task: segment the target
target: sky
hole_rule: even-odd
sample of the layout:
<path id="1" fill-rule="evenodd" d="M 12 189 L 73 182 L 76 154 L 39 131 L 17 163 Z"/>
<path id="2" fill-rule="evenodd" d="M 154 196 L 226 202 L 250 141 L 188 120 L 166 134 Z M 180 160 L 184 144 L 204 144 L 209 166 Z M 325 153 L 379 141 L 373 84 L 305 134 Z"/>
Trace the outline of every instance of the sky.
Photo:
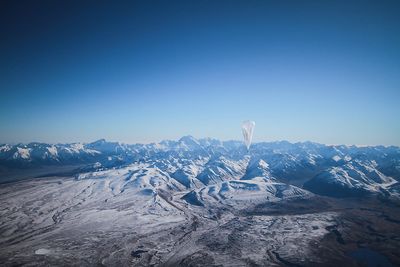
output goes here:
<path id="1" fill-rule="evenodd" d="M 254 141 L 287 140 L 293 142 L 308 140 L 327 144 L 400 145 L 400 1 L 237 1 L 74 1 L 9 1 L 0 2 L 0 143 L 39 142 L 57 143 L 70 142 L 90 142 L 101 138 L 128 143 L 147 143 L 189 135 L 199 138 L 210 137 L 226 140 L 243 138 L 240 128 L 242 121 L 250 119 L 256 122 Z"/>

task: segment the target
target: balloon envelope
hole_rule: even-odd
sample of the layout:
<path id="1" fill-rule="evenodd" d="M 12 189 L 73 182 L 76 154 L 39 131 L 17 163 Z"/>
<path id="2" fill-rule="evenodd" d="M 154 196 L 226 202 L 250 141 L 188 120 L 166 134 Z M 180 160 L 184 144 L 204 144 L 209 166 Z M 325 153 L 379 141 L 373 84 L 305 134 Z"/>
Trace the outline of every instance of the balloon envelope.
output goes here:
<path id="1" fill-rule="evenodd" d="M 250 146 L 251 145 L 253 133 L 254 132 L 255 122 L 253 121 L 247 120 L 242 123 L 242 129 L 244 140 L 244 142 L 247 148 L 248 151 Z"/>

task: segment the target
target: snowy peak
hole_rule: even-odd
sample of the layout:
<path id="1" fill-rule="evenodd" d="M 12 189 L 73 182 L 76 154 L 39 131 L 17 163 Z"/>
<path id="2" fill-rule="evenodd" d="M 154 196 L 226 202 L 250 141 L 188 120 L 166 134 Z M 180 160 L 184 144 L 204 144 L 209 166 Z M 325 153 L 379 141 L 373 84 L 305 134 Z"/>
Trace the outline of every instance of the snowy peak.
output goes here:
<path id="1" fill-rule="evenodd" d="M 88 144 L 84 147 L 97 151 L 98 151 L 101 153 L 124 153 L 127 149 L 128 148 L 124 145 L 118 142 L 108 142 L 104 139 L 100 139 L 100 140 Z"/>
<path id="2" fill-rule="evenodd" d="M 194 136 L 188 135 L 186 136 L 184 136 L 180 138 L 178 142 L 182 143 L 182 144 L 198 146 L 200 145 L 198 140 L 193 137 Z"/>
<path id="3" fill-rule="evenodd" d="M 100 170 L 105 171 L 115 169 L 122 169 L 133 164 L 145 164 L 148 168 L 152 168 L 166 175 L 165 181 L 174 188 L 198 189 L 231 181 L 239 180 L 250 183 L 255 179 L 262 179 L 266 181 L 282 182 L 305 188 L 317 194 L 336 196 L 347 196 L 371 194 L 390 194 L 397 191 L 395 185 L 400 179 L 400 148 L 379 146 L 372 147 L 340 146 L 325 145 L 310 142 L 290 143 L 286 141 L 254 143 L 248 153 L 242 141 L 221 141 L 209 138 L 197 139 L 192 136 L 185 136 L 177 140 L 166 140 L 159 143 L 130 145 L 117 142 L 111 142 L 101 139 L 91 143 L 53 144 L 36 143 L 11 145 L 4 144 L 0 146 L 0 171 L 5 170 L 39 168 L 43 166 L 55 165 L 60 166 L 68 165 L 79 166 L 79 171 L 84 172 Z M 8 175 L 0 173 L 0 177 Z M 225 186 L 232 186 L 229 182 Z"/>
<path id="4" fill-rule="evenodd" d="M 246 169 L 246 173 L 245 174 L 242 178 L 242 180 L 248 180 L 252 179 L 256 177 L 263 177 L 266 179 L 273 179 L 269 168 L 269 164 L 262 159 L 258 158 L 254 158 L 256 159 L 251 159 Z"/>
<path id="5" fill-rule="evenodd" d="M 306 183 L 304 187 L 318 194 L 333 196 L 359 196 L 371 194 L 379 194 L 386 191 L 386 189 L 397 182 L 396 180 L 383 174 L 383 173 L 376 169 L 378 166 L 375 161 L 366 161 L 354 160 L 356 161 L 351 161 L 341 166 L 331 167 L 325 170 Z"/>
<path id="6" fill-rule="evenodd" d="M 15 152 L 12 157 L 14 159 L 21 159 L 28 160 L 30 159 L 30 155 L 31 149 L 27 148 L 16 147 L 16 152 Z"/>

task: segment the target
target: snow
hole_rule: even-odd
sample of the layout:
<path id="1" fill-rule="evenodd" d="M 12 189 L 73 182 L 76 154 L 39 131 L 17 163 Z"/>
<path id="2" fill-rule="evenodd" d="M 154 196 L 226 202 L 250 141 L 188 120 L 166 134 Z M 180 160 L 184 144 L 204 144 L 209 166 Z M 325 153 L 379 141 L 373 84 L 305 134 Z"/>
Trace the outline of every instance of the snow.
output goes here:
<path id="1" fill-rule="evenodd" d="M 33 143 L 25 145 L 1 145 L 0 150 L 0 163 L 5 166 L 16 167 L 20 163 L 30 162 L 34 166 L 39 167 L 50 163 L 86 165 L 81 170 L 110 170 L 114 168 L 121 170 L 131 164 L 146 164 L 145 168 L 153 168 L 159 172 L 164 183 L 173 183 L 174 188 L 198 189 L 210 185 L 233 180 L 250 180 L 256 177 L 262 177 L 275 181 L 286 181 L 298 186 L 303 184 L 305 179 L 310 179 L 329 186 L 333 184 L 340 185 L 350 189 L 357 188 L 373 193 L 378 193 L 395 183 L 395 178 L 400 176 L 400 147 L 362 147 L 338 145 L 330 146 L 309 142 L 297 143 L 293 144 L 285 141 L 253 144 L 248 154 L 242 141 L 221 141 L 209 138 L 197 139 L 192 136 L 185 136 L 178 140 L 166 140 L 159 143 L 127 145 L 116 142 L 109 142 L 103 139 L 90 143 L 80 143 L 51 145 L 40 143 Z M 102 174 L 92 174 L 93 178 Z M 389 172 L 393 177 L 387 175 Z M 124 187 L 121 181 L 121 188 Z"/>
<path id="2" fill-rule="evenodd" d="M 39 248 L 41 249 L 37 249 L 35 252 L 36 255 L 46 255 L 51 254 L 51 250 L 43 248 Z"/>
<path id="3" fill-rule="evenodd" d="M 58 156 L 58 152 L 56 147 L 54 146 L 50 146 L 52 147 L 47 147 L 48 152 L 53 156 L 56 156 L 54 157 Z"/>
<path id="4" fill-rule="evenodd" d="M 287 253 L 310 254 L 309 243 L 319 241 L 327 232 L 326 227 L 334 224 L 337 214 L 333 212 L 299 215 L 234 217 L 230 212 L 222 213 L 218 221 L 208 219 L 222 204 L 236 212 L 250 208 L 259 203 L 288 200 L 294 198 L 309 198 L 313 195 L 299 188 L 280 183 L 268 182 L 261 176 L 248 181 L 232 180 L 208 186 L 195 190 L 204 197 L 200 201 L 212 209 L 198 209 L 181 198 L 185 188 L 170 190 L 167 185 L 179 184 L 163 172 L 146 164 L 134 164 L 120 169 L 91 172 L 79 175 L 79 179 L 56 178 L 25 181 L 0 188 L 0 201 L 5 208 L 0 209 L 2 242 L 15 242 L 16 246 L 11 246 L 6 249 L 14 258 L 27 257 L 27 253 L 49 257 L 54 261 L 58 259 L 85 259 L 95 251 L 99 252 L 95 257 L 101 256 L 101 261 L 106 265 L 112 265 L 126 258 L 129 262 L 121 265 L 141 265 L 142 258 L 133 258 L 129 255 L 132 251 L 143 250 L 145 254 L 157 250 L 157 257 L 152 257 L 148 264 L 159 265 L 191 252 L 208 249 L 206 245 L 224 241 L 228 236 L 239 238 L 243 244 L 240 248 L 246 257 L 250 257 L 260 264 L 269 258 L 267 253 L 258 253 L 262 247 L 268 249 L 279 248 L 283 256 L 286 248 Z M 208 252 L 215 257 L 216 264 L 231 262 L 230 258 L 214 249 L 209 249 Z M 153 194 L 142 194 L 144 189 L 153 191 Z M 230 249 L 233 244 L 227 243 L 226 249 Z M 291 246 L 295 242 L 300 248 Z M 235 231 L 239 227 L 244 230 Z M 246 232 L 243 236 L 237 234 Z M 122 255 L 118 251 L 126 253 Z"/>
<path id="5" fill-rule="evenodd" d="M 312 194 L 304 190 L 297 187 L 281 183 L 274 182 L 267 180 L 263 177 L 257 177 L 250 180 L 231 180 L 211 185 L 198 189 L 192 191 L 182 197 L 185 200 L 189 203 L 198 206 L 207 206 L 234 205 L 236 208 L 241 209 L 245 208 L 249 204 L 254 205 L 255 203 L 272 202 L 291 199 L 292 198 L 300 198 L 304 199 L 312 196 Z"/>
<path id="6" fill-rule="evenodd" d="M 6 144 L 7 145 L 4 145 L 0 146 L 0 154 L 2 152 L 6 152 L 10 151 L 12 147 L 11 146 Z"/>
<path id="7" fill-rule="evenodd" d="M 74 143 L 76 144 L 71 144 L 69 148 L 66 148 L 70 151 L 75 153 L 79 153 L 80 151 L 84 150 L 84 145 L 81 143 Z"/>
<path id="8" fill-rule="evenodd" d="M 16 159 L 20 158 L 23 159 L 30 159 L 30 149 L 26 148 L 23 148 L 17 147 L 17 152 L 14 153 L 13 158 Z"/>
<path id="9" fill-rule="evenodd" d="M 385 175 L 376 169 L 376 162 L 370 161 L 372 162 L 355 160 L 356 161 L 351 161 L 339 167 L 332 167 L 322 172 L 313 178 L 309 183 L 319 186 L 328 186 L 332 187 L 332 193 L 336 190 L 335 186 L 340 186 L 340 188 L 345 188 L 349 190 L 354 190 L 354 192 L 361 192 L 375 194 L 379 194 L 384 191 L 392 185 L 398 182 L 394 179 Z"/>
<path id="10" fill-rule="evenodd" d="M 77 162 L 86 164 L 74 178 L 57 177 L 34 179 L 6 185 L 0 188 L 1 244 L 12 244 L 2 251 L 12 259 L 25 259 L 35 255 L 46 255 L 46 257 L 34 256 L 34 259 L 70 260 L 72 265 L 84 265 L 94 260 L 108 266 L 123 265 L 146 266 L 173 265 L 187 258 L 198 257 L 205 261 L 209 256 L 213 261 L 209 265 L 247 265 L 249 257 L 258 266 L 277 259 L 270 252 L 276 252 L 284 258 L 296 257 L 303 258 L 313 257 L 312 249 L 328 232 L 327 227 L 338 224 L 340 213 L 318 210 L 300 215 L 295 204 L 288 213 L 281 212 L 280 207 L 289 207 L 293 202 L 320 208 L 319 202 L 322 198 L 302 187 L 305 175 L 319 188 L 345 188 L 350 192 L 360 190 L 366 193 L 387 195 L 393 198 L 400 197 L 399 182 L 384 173 L 396 173 L 400 160 L 400 150 L 394 146 L 390 148 L 333 146 L 311 143 L 270 142 L 253 144 L 248 154 L 242 142 L 207 139 L 198 140 L 190 135 L 177 141 L 164 141 L 158 144 L 138 145 L 128 145 L 102 140 L 88 144 L 34 144 L 0 147 L 2 163 L 9 161 L 13 163 L 35 160 L 39 167 L 44 154 L 46 163 L 54 157 L 61 163 Z M 278 214 L 254 212 L 259 208 L 277 208 Z M 131 257 L 133 251 L 144 251 L 142 257 Z M 206 251 L 207 255 L 197 255 L 198 251 Z"/>

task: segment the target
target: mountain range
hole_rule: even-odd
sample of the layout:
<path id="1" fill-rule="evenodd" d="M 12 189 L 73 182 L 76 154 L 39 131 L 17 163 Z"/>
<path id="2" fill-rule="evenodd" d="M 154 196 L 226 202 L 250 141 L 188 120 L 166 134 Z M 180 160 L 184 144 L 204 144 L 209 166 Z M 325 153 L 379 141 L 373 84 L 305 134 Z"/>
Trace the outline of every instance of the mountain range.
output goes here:
<path id="1" fill-rule="evenodd" d="M 197 139 L 191 136 L 185 136 L 178 140 L 167 140 L 159 143 L 130 145 L 100 140 L 91 143 L 57 144 L 32 143 L 0 146 L 0 262 L 5 266 L 260 266 L 363 266 L 365 258 L 379 266 L 397 266 L 400 262 L 398 253 L 400 224 L 400 148 L 379 146 L 362 147 L 339 145 L 327 145 L 310 142 L 291 143 L 286 141 L 253 143 L 248 151 L 241 141 L 221 141 L 214 139 Z"/>
<path id="2" fill-rule="evenodd" d="M 159 143 L 129 145 L 116 142 L 109 142 L 103 139 L 90 143 L 56 144 L 34 143 L 10 145 L 6 144 L 0 145 L 0 177 L 6 178 L 14 170 L 29 172 L 39 168 L 63 166 L 73 166 L 72 173 L 78 177 L 94 171 L 101 171 L 127 168 L 133 164 L 141 164 L 159 173 L 166 179 L 174 182 L 170 185 L 180 190 L 196 190 L 216 184 L 233 180 L 248 181 L 260 176 L 265 180 L 278 182 L 299 187 L 316 194 L 338 197 L 373 195 L 388 197 L 398 197 L 400 176 L 400 148 L 395 146 L 365 146 L 327 145 L 310 142 L 291 143 L 286 141 L 254 143 L 248 151 L 241 141 L 221 141 L 209 138 L 197 139 L 191 136 L 185 136 L 177 140 L 166 140 Z"/>

